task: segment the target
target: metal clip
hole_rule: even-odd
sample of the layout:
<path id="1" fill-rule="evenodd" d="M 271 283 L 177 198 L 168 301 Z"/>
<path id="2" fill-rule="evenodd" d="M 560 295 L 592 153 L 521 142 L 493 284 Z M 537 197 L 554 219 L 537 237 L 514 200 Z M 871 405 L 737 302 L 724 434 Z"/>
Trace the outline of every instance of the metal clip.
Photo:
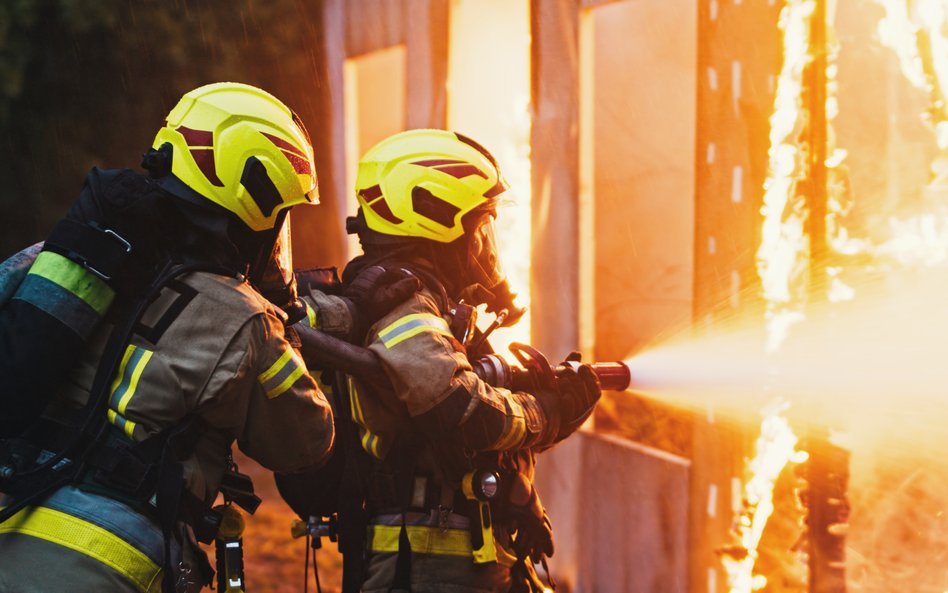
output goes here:
<path id="1" fill-rule="evenodd" d="M 448 524 L 450 513 L 452 512 L 452 508 L 442 505 L 438 505 L 438 521 L 440 530 L 442 534 L 447 533 L 448 529 Z"/>
<path id="2" fill-rule="evenodd" d="M 106 235 L 110 236 L 124 248 L 126 254 L 130 253 L 132 249 L 131 243 L 111 229 L 102 229 L 102 232 Z M 84 262 L 84 267 L 104 281 L 110 281 L 111 277 L 103 272 L 88 264 L 88 262 Z"/>
<path id="3" fill-rule="evenodd" d="M 180 562 L 177 567 L 178 575 L 175 585 L 175 589 L 176 593 L 189 593 L 191 590 L 192 581 L 190 579 L 192 568 L 190 564 L 185 562 Z"/>

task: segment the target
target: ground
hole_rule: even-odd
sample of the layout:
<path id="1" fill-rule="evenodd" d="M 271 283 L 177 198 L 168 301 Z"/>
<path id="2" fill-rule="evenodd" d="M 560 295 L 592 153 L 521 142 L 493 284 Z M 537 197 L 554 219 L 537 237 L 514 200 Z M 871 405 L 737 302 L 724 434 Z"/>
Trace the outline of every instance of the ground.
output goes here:
<path id="1" fill-rule="evenodd" d="M 251 460 L 238 455 L 237 462 L 241 472 L 253 477 L 256 492 L 264 500 L 255 514 L 245 518 L 247 526 L 244 535 L 244 556 L 247 590 L 256 593 L 298 593 L 303 591 L 305 548 L 304 539 L 293 539 L 290 532 L 291 523 L 296 516 L 279 496 L 271 473 Z M 316 553 L 323 593 L 336 593 L 340 592 L 341 572 L 341 558 L 334 543 L 324 541 L 323 548 Z M 312 565 L 309 567 L 309 591 L 316 591 Z M 207 552 L 213 563 L 214 553 L 213 546 L 209 546 Z"/>

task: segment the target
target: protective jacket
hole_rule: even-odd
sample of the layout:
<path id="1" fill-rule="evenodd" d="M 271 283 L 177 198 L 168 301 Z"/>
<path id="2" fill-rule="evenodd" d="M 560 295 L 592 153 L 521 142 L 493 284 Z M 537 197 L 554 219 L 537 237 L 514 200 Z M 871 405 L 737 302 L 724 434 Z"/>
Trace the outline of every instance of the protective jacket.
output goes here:
<path id="1" fill-rule="evenodd" d="M 187 420 L 200 422 L 200 431 L 181 459 L 185 488 L 199 501 L 212 504 L 229 464 L 231 443 L 270 470 L 293 472 L 322 462 L 334 441 L 331 408 L 285 334 L 280 314 L 243 279 L 196 271 L 169 282 L 147 308 L 121 358 L 120 366 L 110 385 L 107 414 L 111 440 L 138 444 Z M 0 592 L 69 590 L 149 592 L 161 589 L 162 535 L 154 519 L 154 499 L 137 500 L 95 479 L 101 468 L 91 467 L 80 482 L 64 487 L 35 507 L 28 507 L 0 526 Z M 76 410 L 86 402 L 111 327 L 104 326 L 96 332 L 68 384 L 43 414 L 47 426 L 73 423 Z M 191 591 L 200 587 L 200 552 L 187 535 L 171 564 L 193 567 Z"/>
<path id="2" fill-rule="evenodd" d="M 486 469 L 517 472 L 532 480 L 536 449 L 550 445 L 557 431 L 534 396 L 491 387 L 473 373 L 464 347 L 451 332 L 445 303 L 429 289 L 424 289 L 383 317 L 370 328 L 364 342 L 379 358 L 392 384 L 392 390 L 349 379 L 349 409 L 358 428 L 361 446 L 372 461 L 366 496 L 369 516 L 367 577 L 363 589 L 366 593 L 390 590 L 395 577 L 398 553 L 406 535 L 411 548 L 411 590 L 416 592 L 449 590 L 452 585 L 471 590 L 508 591 L 510 584 L 509 568 L 515 561 L 504 521 L 495 522 L 493 531 L 496 547 L 496 561 L 476 560 L 471 531 L 471 502 L 462 494 L 461 481 L 471 470 Z M 319 318 L 332 312 L 307 297 Z"/>

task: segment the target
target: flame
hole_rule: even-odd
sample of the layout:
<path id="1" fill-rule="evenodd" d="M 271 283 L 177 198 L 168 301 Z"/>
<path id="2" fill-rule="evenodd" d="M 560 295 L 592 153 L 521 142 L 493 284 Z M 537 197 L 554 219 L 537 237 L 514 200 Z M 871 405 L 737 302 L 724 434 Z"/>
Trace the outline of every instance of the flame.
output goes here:
<path id="1" fill-rule="evenodd" d="M 519 306 L 527 306 L 530 300 L 529 287 L 531 242 L 530 177 L 530 35 L 529 2 L 525 0 L 457 0 L 452 3 L 448 79 L 448 127 L 470 136 L 491 150 L 511 187 L 501 198 L 496 225 L 497 240 L 502 264 Z M 500 329 L 492 335 L 491 343 L 499 353 L 506 354 L 508 344 L 516 341 L 530 343 L 530 322 L 528 313 L 513 327 Z M 491 315 L 481 315 L 479 325 L 483 330 L 492 320 Z"/>
<path id="2" fill-rule="evenodd" d="M 790 462 L 800 463 L 806 459 L 805 454 L 794 450 L 798 440 L 787 420 L 780 415 L 790 406 L 784 402 L 765 412 L 760 435 L 755 444 L 756 456 L 746 465 L 751 477 L 744 486 L 744 507 L 738 521 L 739 544 L 747 553 L 741 557 L 723 556 L 722 562 L 728 574 L 731 593 L 746 593 L 763 588 L 767 582 L 765 577 L 752 573 L 757 559 L 757 549 L 765 527 L 774 510 L 773 498 L 774 484 L 784 467 Z"/>
<path id="3" fill-rule="evenodd" d="M 512 106 L 513 122 L 500 148 L 497 158 L 511 188 L 507 191 L 513 199 L 503 200 L 499 210 L 496 229 L 500 258 L 512 290 L 517 293 L 517 306 L 530 307 L 531 199 L 530 137 L 531 121 L 529 96 L 524 95 L 515 99 Z M 513 342 L 530 343 L 530 319 L 528 311 L 515 326 L 498 330 L 491 343 L 498 352 L 506 354 L 508 345 Z"/>
<path id="4" fill-rule="evenodd" d="M 807 204 L 797 185 L 807 174 L 807 154 L 799 139 L 809 119 L 803 102 L 804 72 L 811 60 L 809 28 L 817 4 L 812 0 L 788 0 L 780 14 L 779 27 L 783 33 L 783 65 L 777 81 L 774 111 L 770 119 L 769 175 L 764 185 L 762 239 L 757 255 L 757 267 L 766 303 L 767 352 L 776 352 L 786 338 L 791 327 L 802 320 L 807 288 L 806 267 L 810 252 L 806 228 Z M 779 402 L 764 412 L 755 456 L 746 467 L 749 478 L 744 485 L 743 496 L 744 505 L 735 528 L 741 550 L 741 554 L 721 556 L 731 593 L 749 593 L 763 588 L 767 582 L 766 577 L 754 573 L 761 536 L 774 509 L 773 498 L 774 482 L 788 462 L 799 461 L 795 448 L 797 440 L 787 420 L 781 415 L 789 405 Z M 833 153 L 841 163 L 844 153 Z"/>
<path id="5" fill-rule="evenodd" d="M 816 4 L 813 0 L 788 0 L 780 15 L 779 27 L 783 32 L 784 63 L 777 82 L 774 111 L 770 119 L 769 175 L 764 185 L 762 237 L 757 256 L 757 267 L 767 305 L 768 351 L 775 351 L 785 338 L 790 327 L 803 318 L 800 304 L 802 291 L 806 291 L 804 268 L 809 250 L 805 227 L 806 207 L 804 198 L 797 190 L 797 185 L 806 173 L 805 153 L 797 141 L 806 122 L 803 100 L 803 72 L 810 59 L 808 26 Z"/>
<path id="6" fill-rule="evenodd" d="M 948 258 L 948 208 L 944 199 L 948 184 L 948 108 L 946 104 L 945 87 L 948 79 L 948 0 L 875 0 L 886 11 L 877 28 L 880 41 L 898 56 L 903 77 L 913 86 L 928 93 L 930 104 L 926 117 L 940 153 L 931 164 L 931 179 L 925 190 L 929 197 L 943 197 L 940 205 L 932 207 L 930 211 L 902 218 L 893 216 L 888 218 L 890 238 L 880 244 L 864 243 L 861 250 L 877 259 L 893 261 L 902 267 L 932 267 L 944 264 Z"/>
<path id="7" fill-rule="evenodd" d="M 778 82 L 770 134 L 769 175 L 765 185 L 762 242 L 756 258 L 767 307 L 767 352 L 777 352 L 792 326 L 805 318 L 807 260 L 811 257 L 805 223 L 808 210 L 804 199 L 796 185 L 806 174 L 806 148 L 797 142 L 808 119 L 803 100 L 803 73 L 812 53 L 808 33 L 815 6 L 814 0 L 787 0 L 779 22 L 783 33 L 784 63 Z M 943 203 L 913 216 L 888 218 L 889 239 L 879 242 L 851 236 L 843 221 L 853 206 L 842 166 L 848 153 L 835 145 L 832 123 L 838 112 L 835 58 L 839 48 L 831 46 L 827 60 L 826 116 L 828 129 L 826 241 L 832 255 L 868 255 L 873 262 L 890 262 L 901 268 L 942 266 L 948 259 L 948 204 Z M 897 54 L 903 75 L 911 84 L 929 94 L 930 105 L 926 116 L 941 154 L 933 161 L 927 193 L 944 198 L 948 189 L 948 107 L 944 90 L 948 77 L 948 0 L 875 0 L 886 10 L 878 28 L 880 40 Z M 744 555 L 722 557 L 732 593 L 745 593 L 765 587 L 767 579 L 753 573 L 761 534 L 773 511 L 773 485 L 786 463 L 804 461 L 794 449 L 797 440 L 786 420 L 779 415 L 788 407 L 781 404 L 765 413 L 754 459 L 747 466 L 750 477 L 744 488 L 744 506 L 736 529 Z M 827 266 L 830 303 L 855 299 L 856 291 L 843 280 L 844 266 Z"/>

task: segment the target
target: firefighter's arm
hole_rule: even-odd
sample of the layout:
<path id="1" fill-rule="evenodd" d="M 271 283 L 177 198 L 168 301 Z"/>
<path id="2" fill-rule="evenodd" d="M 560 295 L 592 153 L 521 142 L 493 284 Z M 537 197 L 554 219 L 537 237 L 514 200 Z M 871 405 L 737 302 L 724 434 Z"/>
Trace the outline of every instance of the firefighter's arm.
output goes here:
<path id="1" fill-rule="evenodd" d="M 252 379 L 246 417 L 238 442 L 240 449 L 268 469 L 284 472 L 294 472 L 322 463 L 329 454 L 333 442 L 334 432 L 331 408 L 325 396 L 308 372 L 300 355 L 286 340 L 282 324 L 274 314 L 256 316 L 254 323 L 258 330 L 253 341 L 254 355 L 249 370 Z"/>
<path id="2" fill-rule="evenodd" d="M 115 297 L 113 278 L 127 258 L 129 244 L 112 230 L 114 217 L 103 209 L 114 174 L 92 170 L 78 199 L 63 219 L 58 222 L 38 253 L 33 253 L 28 272 L 13 285 L 5 281 L 4 293 L 8 296 L 0 310 L 0 377 L 0 401 L 7 412 L 0 418 L 0 437 L 14 436 L 40 415 L 75 363 L 76 353 L 82 351 L 103 319 Z"/>
<path id="3" fill-rule="evenodd" d="M 549 415 L 539 400 L 531 395 L 492 387 L 475 375 L 460 344 L 454 339 L 445 320 L 439 315 L 433 300 L 425 293 L 418 293 L 408 304 L 382 319 L 376 327 L 369 348 L 377 354 L 392 383 L 397 396 L 406 404 L 409 413 L 420 429 L 433 438 L 459 437 L 465 447 L 474 450 L 511 450 L 543 446 L 551 443 L 560 429 L 554 415 Z"/>
<path id="4" fill-rule="evenodd" d="M 403 302 L 420 289 L 421 282 L 408 272 L 399 268 L 387 269 L 380 266 L 370 266 L 357 275 L 353 280 L 345 285 L 340 296 L 329 294 L 310 284 L 301 287 L 301 296 L 307 311 L 307 319 L 301 322 L 308 326 L 341 338 L 362 337 L 365 329 Z"/>

